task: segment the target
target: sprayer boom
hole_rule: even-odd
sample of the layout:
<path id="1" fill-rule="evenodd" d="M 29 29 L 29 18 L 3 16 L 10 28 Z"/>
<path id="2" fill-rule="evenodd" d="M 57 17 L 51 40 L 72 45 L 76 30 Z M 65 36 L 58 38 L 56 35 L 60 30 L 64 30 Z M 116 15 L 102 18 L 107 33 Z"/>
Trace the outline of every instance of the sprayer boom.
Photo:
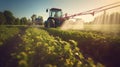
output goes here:
<path id="1" fill-rule="evenodd" d="M 86 15 L 90 14 L 94 16 L 94 14 L 104 11 L 117 7 L 119 7 L 120 6 L 120 2 L 115 2 L 117 3 L 114 3 L 107 5 L 97 8 L 86 11 L 75 14 L 68 16 L 66 13 L 65 18 L 76 17 L 74 16 Z"/>

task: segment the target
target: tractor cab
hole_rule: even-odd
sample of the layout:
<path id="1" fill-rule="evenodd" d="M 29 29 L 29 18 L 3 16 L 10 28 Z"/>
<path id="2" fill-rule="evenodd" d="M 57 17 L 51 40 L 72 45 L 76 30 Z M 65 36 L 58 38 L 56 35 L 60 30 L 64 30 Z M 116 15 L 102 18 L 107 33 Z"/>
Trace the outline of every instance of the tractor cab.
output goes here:
<path id="1" fill-rule="evenodd" d="M 63 17 L 62 13 L 62 9 L 56 8 L 51 8 L 49 11 L 47 8 L 46 12 L 50 11 L 49 12 L 49 16 L 47 20 L 46 22 L 45 20 L 45 27 L 57 27 L 61 25 L 62 21 L 62 15 Z"/>
<path id="2" fill-rule="evenodd" d="M 51 8 L 49 13 L 49 17 L 57 18 L 61 18 L 62 16 L 62 10 L 57 8 Z"/>

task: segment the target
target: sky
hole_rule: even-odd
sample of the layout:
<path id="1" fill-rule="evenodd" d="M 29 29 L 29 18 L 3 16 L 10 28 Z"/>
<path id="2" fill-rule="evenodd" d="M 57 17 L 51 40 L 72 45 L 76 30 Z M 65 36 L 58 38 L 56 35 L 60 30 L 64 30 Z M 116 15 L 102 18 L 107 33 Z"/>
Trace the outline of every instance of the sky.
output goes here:
<path id="1" fill-rule="evenodd" d="M 15 15 L 13 16 L 15 16 L 19 18 L 24 17 L 31 18 L 32 15 L 35 14 L 38 16 L 43 16 L 43 17 L 45 21 L 48 16 L 48 13 L 46 13 L 46 9 L 49 8 L 49 9 L 54 7 L 55 8 L 60 8 L 62 9 L 64 14 L 67 13 L 70 15 L 86 11 L 91 9 L 96 8 L 109 4 L 116 2 L 120 2 L 120 0 L 0 0 L 0 11 L 9 10 Z"/>

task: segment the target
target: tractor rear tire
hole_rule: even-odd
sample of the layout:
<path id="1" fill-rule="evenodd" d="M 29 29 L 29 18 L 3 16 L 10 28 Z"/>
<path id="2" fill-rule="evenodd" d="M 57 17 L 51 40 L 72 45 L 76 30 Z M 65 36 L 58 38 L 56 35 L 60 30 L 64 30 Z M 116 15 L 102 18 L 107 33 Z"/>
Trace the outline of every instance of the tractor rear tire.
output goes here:
<path id="1" fill-rule="evenodd" d="M 55 27 L 55 20 L 53 19 L 48 19 L 47 23 L 47 27 L 50 28 L 51 27 Z"/>

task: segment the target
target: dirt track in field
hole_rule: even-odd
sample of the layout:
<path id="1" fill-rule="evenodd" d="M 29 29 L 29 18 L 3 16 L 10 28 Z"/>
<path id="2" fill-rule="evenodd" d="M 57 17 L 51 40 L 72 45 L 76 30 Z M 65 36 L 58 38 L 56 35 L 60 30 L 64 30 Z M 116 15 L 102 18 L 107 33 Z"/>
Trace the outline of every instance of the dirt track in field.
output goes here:
<path id="1" fill-rule="evenodd" d="M 19 49 L 19 46 L 18 46 L 22 41 L 22 39 L 21 39 L 19 35 L 24 35 L 22 34 L 24 34 L 26 29 L 24 28 L 22 28 L 22 30 L 21 28 L 18 36 L 18 34 L 11 38 L 10 38 L 5 42 L 4 43 L 1 47 L 0 45 L 0 67 L 16 67 L 18 65 L 17 60 L 18 59 L 16 59 L 10 55 L 15 52 Z"/>

